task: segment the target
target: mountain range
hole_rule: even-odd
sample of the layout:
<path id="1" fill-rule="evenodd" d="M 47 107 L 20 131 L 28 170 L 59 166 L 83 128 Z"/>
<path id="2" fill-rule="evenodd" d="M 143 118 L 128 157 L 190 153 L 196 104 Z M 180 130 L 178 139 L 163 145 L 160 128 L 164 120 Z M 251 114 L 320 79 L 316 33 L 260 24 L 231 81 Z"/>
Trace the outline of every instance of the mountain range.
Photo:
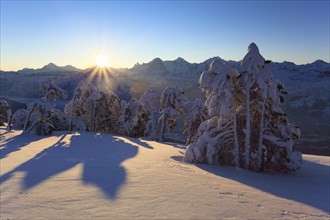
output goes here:
<path id="1" fill-rule="evenodd" d="M 25 68 L 16 72 L 12 72 L 0 71 L 0 96 L 16 100 L 22 102 L 41 97 L 41 92 L 39 86 L 41 82 L 51 79 L 57 84 L 68 92 L 70 98 L 74 90 L 79 83 L 84 80 L 89 79 L 100 88 L 106 89 L 110 88 L 116 92 L 121 98 L 127 100 L 132 97 L 138 98 L 148 89 L 152 89 L 160 93 L 165 87 L 178 85 L 183 88 L 187 97 L 191 100 L 197 97 L 205 97 L 197 86 L 198 80 L 202 71 L 206 70 L 211 62 L 215 60 L 219 60 L 232 66 L 241 71 L 240 62 L 223 60 L 219 57 L 214 57 L 199 63 L 190 63 L 180 57 L 172 61 L 164 61 L 159 58 L 154 59 L 148 63 L 137 64 L 130 68 L 108 68 L 104 71 L 98 73 L 94 67 L 89 68 L 82 70 L 69 65 L 61 67 L 51 63 L 39 69 L 31 69 Z M 288 93 L 285 104 L 285 110 L 288 114 L 289 120 L 300 126 L 303 134 L 302 142 L 305 147 L 317 147 L 322 148 L 329 153 L 330 139 L 329 135 L 330 133 L 330 64 L 321 60 L 316 60 L 315 62 L 302 65 L 297 65 L 291 62 L 281 62 L 283 63 L 272 62 L 268 65 L 273 74 L 284 84 Z"/>

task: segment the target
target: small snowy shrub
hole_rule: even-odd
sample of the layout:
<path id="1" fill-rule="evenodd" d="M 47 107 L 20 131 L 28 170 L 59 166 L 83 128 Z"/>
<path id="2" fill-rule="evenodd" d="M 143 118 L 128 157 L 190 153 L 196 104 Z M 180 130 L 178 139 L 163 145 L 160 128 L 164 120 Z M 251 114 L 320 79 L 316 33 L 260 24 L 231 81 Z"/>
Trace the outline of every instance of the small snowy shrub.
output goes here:
<path id="1" fill-rule="evenodd" d="M 24 127 L 24 123 L 25 123 L 28 112 L 24 109 L 20 109 L 18 110 L 13 114 L 12 119 L 12 127 L 16 129 L 23 129 Z"/>
<path id="2" fill-rule="evenodd" d="M 33 102 L 27 104 L 27 110 L 20 109 L 15 112 L 12 118 L 13 127 L 18 129 L 22 128 L 24 132 L 30 133 L 32 131 L 39 135 L 50 135 L 53 131 L 62 130 L 68 130 L 68 125 L 67 118 L 61 110 L 55 108 L 55 106 L 49 101 L 54 101 L 57 99 L 61 99 L 66 98 L 66 92 L 59 87 L 52 81 L 48 82 L 43 82 L 41 85 L 41 89 L 44 95 L 41 100 Z"/>

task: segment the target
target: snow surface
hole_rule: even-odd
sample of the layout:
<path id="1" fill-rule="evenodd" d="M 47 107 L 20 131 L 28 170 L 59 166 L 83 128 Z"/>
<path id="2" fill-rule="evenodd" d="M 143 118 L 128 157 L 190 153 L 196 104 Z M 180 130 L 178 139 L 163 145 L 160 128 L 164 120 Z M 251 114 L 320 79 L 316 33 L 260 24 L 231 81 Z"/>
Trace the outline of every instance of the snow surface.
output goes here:
<path id="1" fill-rule="evenodd" d="M 307 219 L 329 219 L 329 174 L 330 157 L 305 155 L 302 170 L 291 174 L 265 173 L 254 173 L 237 168 L 183 163 L 184 146 L 169 143 L 165 144 L 139 139 L 129 138 L 93 133 L 78 133 L 58 132 L 51 136 L 21 135 L 21 130 L 8 133 L 1 126 L 0 133 L 0 162 L 1 188 L 0 208 L 1 219 L 163 219 L 269 219 L 273 218 L 286 219 L 302 218 Z"/>

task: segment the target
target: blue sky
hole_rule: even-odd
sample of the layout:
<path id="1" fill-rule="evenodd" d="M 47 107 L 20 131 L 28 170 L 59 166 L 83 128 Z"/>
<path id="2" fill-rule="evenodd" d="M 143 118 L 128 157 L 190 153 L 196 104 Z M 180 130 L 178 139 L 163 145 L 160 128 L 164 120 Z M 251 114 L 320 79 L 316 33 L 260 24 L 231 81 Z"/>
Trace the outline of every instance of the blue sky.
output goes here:
<path id="1" fill-rule="evenodd" d="M 1 70 L 17 70 L 25 67 L 38 68 L 50 62 L 62 65 L 70 64 L 80 68 L 85 68 L 94 65 L 95 57 L 101 54 L 106 55 L 112 67 L 131 67 L 137 62 L 141 63 L 148 62 L 154 58 L 159 57 L 164 60 L 173 60 L 180 56 L 190 62 L 201 62 L 213 56 L 219 56 L 224 59 L 239 60 L 245 55 L 248 44 L 254 41 L 258 46 L 263 56 L 267 59 L 278 61 L 288 60 L 299 64 L 312 62 L 317 59 L 322 59 L 329 62 L 329 1 L 178 1 L 164 1 L 160 2 L 144 1 L 1 1 Z"/>

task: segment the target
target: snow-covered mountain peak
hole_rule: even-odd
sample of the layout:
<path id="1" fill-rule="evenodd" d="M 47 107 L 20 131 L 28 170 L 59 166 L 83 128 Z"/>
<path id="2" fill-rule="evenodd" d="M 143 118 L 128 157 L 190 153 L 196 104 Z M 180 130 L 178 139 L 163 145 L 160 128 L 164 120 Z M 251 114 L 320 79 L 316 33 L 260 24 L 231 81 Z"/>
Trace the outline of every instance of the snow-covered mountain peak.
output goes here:
<path id="1" fill-rule="evenodd" d="M 174 60 L 174 62 L 181 63 L 188 63 L 186 60 L 181 57 L 178 57 L 178 58 Z"/>
<path id="2" fill-rule="evenodd" d="M 168 69 L 165 67 L 164 62 L 164 61 L 159 58 L 156 58 L 154 59 L 148 63 L 138 64 L 134 65 L 134 67 L 130 70 L 136 73 L 153 74 L 163 74 L 168 72 Z"/>
<path id="3" fill-rule="evenodd" d="M 159 63 L 163 63 L 163 60 L 158 57 L 156 58 L 154 58 L 150 63 L 150 64 Z"/>
<path id="4" fill-rule="evenodd" d="M 305 65 L 308 66 L 309 66 L 314 69 L 323 69 L 323 71 L 330 71 L 330 64 L 325 62 L 325 61 L 319 59 L 310 64 Z"/>
<path id="5" fill-rule="evenodd" d="M 52 63 L 50 63 L 41 68 L 42 70 L 46 70 L 53 71 L 58 69 L 59 68 L 56 64 Z"/>

